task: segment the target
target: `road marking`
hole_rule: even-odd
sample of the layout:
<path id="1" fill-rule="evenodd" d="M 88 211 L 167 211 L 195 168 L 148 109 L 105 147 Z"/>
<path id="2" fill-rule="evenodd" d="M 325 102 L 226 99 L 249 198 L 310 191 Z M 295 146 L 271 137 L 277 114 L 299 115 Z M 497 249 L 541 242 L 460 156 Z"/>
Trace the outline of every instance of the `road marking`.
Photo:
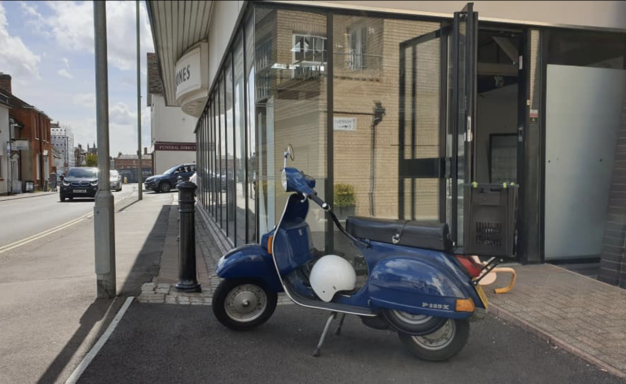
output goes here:
<path id="1" fill-rule="evenodd" d="M 88 353 L 66 381 L 65 384 L 75 384 L 104 345 L 111 335 L 117 326 L 135 297 L 126 297 L 126 300 L 120 310 L 97 342 Z"/>
<path id="2" fill-rule="evenodd" d="M 0 247 L 0 254 L 4 253 L 16 248 L 27 244 L 67 228 L 74 225 L 83 220 L 91 217 L 94 213 L 92 211 L 68 222 L 64 223 L 60 225 L 31 236 L 17 241 L 13 243 Z M 124 197 L 115 200 L 114 205 L 125 199 Z"/>
<path id="3" fill-rule="evenodd" d="M 74 225 L 83 220 L 93 216 L 93 212 L 91 212 L 65 223 L 34 235 L 26 238 L 7 245 L 0 248 L 0 254 L 4 253 L 8 251 L 27 244 L 40 239 L 51 234 L 59 231 Z"/>

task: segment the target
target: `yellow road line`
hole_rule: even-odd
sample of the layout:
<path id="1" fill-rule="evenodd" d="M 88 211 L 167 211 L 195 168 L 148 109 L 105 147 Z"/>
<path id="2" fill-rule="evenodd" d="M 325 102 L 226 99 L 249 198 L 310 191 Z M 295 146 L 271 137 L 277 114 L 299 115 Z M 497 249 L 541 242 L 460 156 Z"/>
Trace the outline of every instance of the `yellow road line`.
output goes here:
<path id="1" fill-rule="evenodd" d="M 93 212 L 91 212 L 65 223 L 34 235 L 2 247 L 0 247 L 0 254 L 4 253 L 8 251 L 27 244 L 40 239 L 46 236 L 64 229 L 74 225 L 83 220 L 93 216 Z"/>

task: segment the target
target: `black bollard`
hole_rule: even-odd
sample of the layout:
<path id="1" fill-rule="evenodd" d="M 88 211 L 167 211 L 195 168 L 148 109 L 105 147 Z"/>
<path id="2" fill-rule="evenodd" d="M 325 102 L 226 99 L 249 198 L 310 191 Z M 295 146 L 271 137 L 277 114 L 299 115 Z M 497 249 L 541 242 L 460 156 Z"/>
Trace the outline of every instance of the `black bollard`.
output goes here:
<path id="1" fill-rule="evenodd" d="M 179 224 L 179 282 L 174 286 L 178 291 L 193 292 L 201 292 L 201 287 L 197 280 L 195 242 L 195 210 L 194 206 L 195 200 L 195 191 L 197 187 L 193 182 L 185 181 L 178 184 L 177 188 L 179 192 L 179 211 L 180 215 Z"/>

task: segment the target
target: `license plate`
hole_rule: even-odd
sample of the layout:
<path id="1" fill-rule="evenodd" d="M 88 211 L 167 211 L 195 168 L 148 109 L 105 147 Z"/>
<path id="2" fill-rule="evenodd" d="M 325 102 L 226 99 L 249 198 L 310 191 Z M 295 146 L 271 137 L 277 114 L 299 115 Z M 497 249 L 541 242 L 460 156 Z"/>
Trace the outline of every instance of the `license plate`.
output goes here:
<path id="1" fill-rule="evenodd" d="M 475 288 L 486 310 L 488 307 L 488 299 L 481 285 L 476 285 Z"/>
<path id="2" fill-rule="evenodd" d="M 84 193 L 88 192 L 86 190 L 78 189 L 73 191 L 75 193 Z"/>

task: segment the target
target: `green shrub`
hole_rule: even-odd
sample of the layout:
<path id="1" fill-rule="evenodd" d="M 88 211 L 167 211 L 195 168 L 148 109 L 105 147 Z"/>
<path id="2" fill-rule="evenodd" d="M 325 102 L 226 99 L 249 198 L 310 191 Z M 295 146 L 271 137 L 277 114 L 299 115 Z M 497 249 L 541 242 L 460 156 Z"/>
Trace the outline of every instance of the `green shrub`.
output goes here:
<path id="1" fill-rule="evenodd" d="M 343 207 L 352 207 L 356 205 L 355 197 L 354 186 L 347 184 L 334 184 L 334 207 L 340 208 Z"/>

